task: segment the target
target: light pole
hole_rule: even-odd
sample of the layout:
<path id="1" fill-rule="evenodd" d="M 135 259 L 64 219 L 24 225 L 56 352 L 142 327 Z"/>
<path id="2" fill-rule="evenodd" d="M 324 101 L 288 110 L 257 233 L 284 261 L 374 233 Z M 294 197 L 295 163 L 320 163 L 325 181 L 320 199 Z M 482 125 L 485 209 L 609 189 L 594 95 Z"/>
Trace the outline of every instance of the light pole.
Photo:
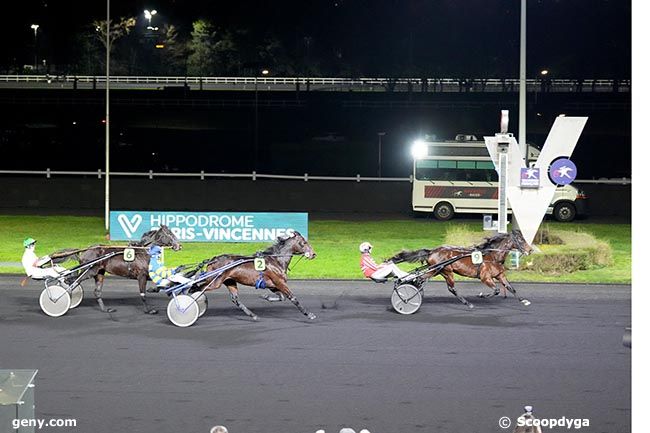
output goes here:
<path id="1" fill-rule="evenodd" d="M 255 172 L 257 170 L 258 150 L 258 93 L 257 72 L 254 78 L 254 168 Z"/>
<path id="2" fill-rule="evenodd" d="M 254 79 L 255 101 L 254 126 L 254 170 L 257 170 L 258 152 L 258 106 L 258 73 L 256 72 Z M 269 73 L 269 69 L 264 69 L 260 72 L 263 76 L 267 76 Z"/>
<path id="3" fill-rule="evenodd" d="M 107 7 L 106 34 L 106 78 L 105 89 L 106 93 L 105 118 L 105 165 L 106 169 L 105 178 L 105 228 L 107 235 L 110 235 L 110 183 L 109 179 L 110 173 L 110 168 L 109 164 L 110 160 L 110 137 L 109 104 L 109 92 L 110 70 L 110 0 L 107 0 L 106 7 Z"/>
<path id="4" fill-rule="evenodd" d="M 377 169 L 378 173 L 378 177 L 381 178 L 381 155 L 382 137 L 386 135 L 386 132 L 379 132 L 377 133 L 378 139 L 378 165 Z"/>
<path id="5" fill-rule="evenodd" d="M 520 75 L 519 79 L 520 83 L 519 94 L 519 145 L 521 152 L 524 157 L 525 165 L 528 166 L 528 149 L 526 133 L 526 50 L 526 0 L 521 0 L 520 31 Z"/>
<path id="6" fill-rule="evenodd" d="M 34 68 L 36 72 L 38 68 L 37 59 L 37 36 L 38 28 L 41 27 L 37 24 L 32 24 L 30 28 L 34 30 Z"/>

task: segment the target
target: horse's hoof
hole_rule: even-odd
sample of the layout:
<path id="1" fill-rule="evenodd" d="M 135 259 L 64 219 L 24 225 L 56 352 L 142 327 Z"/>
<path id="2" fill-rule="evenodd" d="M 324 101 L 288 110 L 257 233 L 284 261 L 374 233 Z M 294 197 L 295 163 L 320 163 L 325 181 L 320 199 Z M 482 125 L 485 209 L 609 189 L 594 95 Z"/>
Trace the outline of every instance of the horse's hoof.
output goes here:
<path id="1" fill-rule="evenodd" d="M 158 310 L 154 309 L 150 309 L 150 310 L 145 311 L 145 313 L 150 315 L 154 315 L 158 314 Z"/>
<path id="2" fill-rule="evenodd" d="M 485 296 L 483 292 L 480 292 L 478 295 L 479 298 L 485 298 Z"/>
<path id="3" fill-rule="evenodd" d="M 116 309 L 112 308 L 108 308 L 104 310 L 104 312 L 109 313 L 113 313 L 117 311 Z"/>
<path id="4" fill-rule="evenodd" d="M 256 322 L 259 321 L 259 317 L 257 315 L 253 315 L 252 317 L 251 315 L 251 319 Z"/>
<path id="5" fill-rule="evenodd" d="M 468 303 L 467 306 L 469 309 L 473 309 L 474 307 L 475 306 L 471 303 Z"/>
<path id="6" fill-rule="evenodd" d="M 307 314 L 307 318 L 310 320 L 312 320 L 316 319 L 316 315 L 315 314 L 310 312 L 310 313 Z"/>
<path id="7" fill-rule="evenodd" d="M 531 302 L 529 300 L 525 299 L 523 299 L 522 301 L 521 299 L 521 303 L 525 306 L 527 306 L 531 305 Z"/>

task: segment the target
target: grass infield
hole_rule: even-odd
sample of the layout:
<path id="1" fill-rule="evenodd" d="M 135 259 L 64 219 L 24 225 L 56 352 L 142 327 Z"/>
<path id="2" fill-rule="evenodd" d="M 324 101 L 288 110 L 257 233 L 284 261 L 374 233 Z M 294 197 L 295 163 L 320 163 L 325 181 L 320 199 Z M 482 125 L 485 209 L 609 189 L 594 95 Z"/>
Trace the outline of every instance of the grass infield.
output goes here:
<path id="1" fill-rule="evenodd" d="M 362 221 L 317 220 L 309 222 L 309 240 L 319 257 L 312 261 L 294 259 L 289 277 L 299 279 L 325 278 L 342 279 L 361 279 L 358 246 L 363 240 L 373 243 L 373 256 L 379 261 L 403 249 L 433 248 L 444 244 L 448 232 L 456 229 L 459 222 L 441 222 L 425 219 L 400 219 L 402 220 Z M 23 273 L 22 268 L 19 264 L 22 254 L 22 240 L 28 236 L 38 240 L 36 252 L 41 256 L 63 248 L 81 248 L 100 243 L 107 244 L 104 236 L 103 219 L 99 217 L 49 216 L 13 216 L 0 216 L 0 273 Z M 540 272 L 511 270 L 508 275 L 511 281 L 596 283 L 631 283 L 631 224 L 564 223 L 546 222 L 548 229 L 587 233 L 599 240 L 608 243 L 611 249 L 612 258 L 611 265 L 568 273 L 550 275 Z M 223 253 L 239 253 L 250 254 L 269 245 L 253 243 L 183 243 L 183 251 L 165 253 L 166 264 L 173 266 L 186 263 L 193 263 Z M 481 221 L 461 223 L 468 230 L 481 233 Z M 110 242 L 116 245 L 124 245 L 126 242 Z"/>

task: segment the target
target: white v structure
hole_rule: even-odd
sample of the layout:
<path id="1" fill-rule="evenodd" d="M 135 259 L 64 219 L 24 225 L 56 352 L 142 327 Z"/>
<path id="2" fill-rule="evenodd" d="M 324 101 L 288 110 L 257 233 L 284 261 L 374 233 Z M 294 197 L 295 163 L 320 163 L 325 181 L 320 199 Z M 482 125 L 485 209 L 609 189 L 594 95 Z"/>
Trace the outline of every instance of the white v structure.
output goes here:
<path id="1" fill-rule="evenodd" d="M 507 134 L 502 134 L 491 137 L 483 137 L 494 164 L 498 172 L 498 156 L 497 147 L 498 143 L 508 141 L 508 179 L 507 194 L 510 205 L 526 241 L 531 245 L 540 224 L 555 193 L 556 185 L 551 182 L 547 174 L 550 164 L 558 157 L 570 157 L 576 145 L 588 118 L 584 117 L 557 117 L 534 166 L 540 169 L 540 185 L 538 189 L 520 188 L 520 176 L 521 168 L 525 168 L 525 164 L 515 137 Z"/>

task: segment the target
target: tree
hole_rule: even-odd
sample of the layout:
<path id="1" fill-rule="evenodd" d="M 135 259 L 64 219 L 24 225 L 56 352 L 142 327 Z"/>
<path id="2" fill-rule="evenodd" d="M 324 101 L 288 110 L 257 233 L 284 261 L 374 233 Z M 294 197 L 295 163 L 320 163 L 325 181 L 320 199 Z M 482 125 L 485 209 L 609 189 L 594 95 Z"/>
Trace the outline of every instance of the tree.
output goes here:
<path id="1" fill-rule="evenodd" d="M 81 75 L 96 75 L 102 73 L 101 64 L 99 60 L 105 60 L 105 50 L 102 54 L 102 49 L 96 38 L 94 32 L 86 31 L 76 34 L 74 39 L 73 50 L 74 61 L 70 72 Z"/>
<path id="2" fill-rule="evenodd" d="M 111 20 L 109 23 L 109 51 L 112 51 L 114 42 L 126 35 L 128 35 L 136 23 L 136 17 L 122 17 L 115 21 Z M 104 47 L 106 49 L 107 29 L 106 20 L 95 20 L 92 24 L 95 29 L 97 37 Z"/>
<path id="3" fill-rule="evenodd" d="M 241 55 L 239 49 L 239 45 L 236 39 L 236 35 L 230 31 L 223 31 L 217 42 L 215 47 L 216 63 L 216 71 L 218 75 L 239 75 L 242 65 Z"/>
<path id="4" fill-rule="evenodd" d="M 275 76 L 291 76 L 295 75 L 295 68 L 291 60 L 283 43 L 275 36 L 269 36 L 264 40 L 262 44 L 258 46 L 257 53 L 258 51 L 259 64 L 266 68 L 270 69 Z"/>
<path id="5" fill-rule="evenodd" d="M 128 35 L 136 23 L 135 17 L 123 17 L 109 22 L 109 50 L 112 56 L 115 48 L 117 41 Z M 95 61 L 105 69 L 105 61 L 106 43 L 107 29 L 106 20 L 96 20 L 91 23 L 93 29 L 94 41 L 99 42 L 98 46 L 103 47 L 102 51 L 97 51 L 98 57 Z M 111 57 L 111 73 L 121 73 L 119 74 L 131 73 L 131 62 L 118 58 Z"/>
<path id="6" fill-rule="evenodd" d="M 188 47 L 186 42 L 181 39 L 178 28 L 172 24 L 165 24 L 162 29 L 162 40 L 164 47 L 160 55 L 164 56 L 165 69 L 168 74 L 177 75 L 187 74 L 188 52 Z"/>
<path id="7" fill-rule="evenodd" d="M 193 22 L 193 29 L 188 47 L 189 55 L 187 61 L 187 71 L 188 75 L 201 76 L 207 76 L 214 75 L 216 71 L 216 57 L 217 45 L 216 32 L 212 23 L 206 20 L 201 19 Z"/>

